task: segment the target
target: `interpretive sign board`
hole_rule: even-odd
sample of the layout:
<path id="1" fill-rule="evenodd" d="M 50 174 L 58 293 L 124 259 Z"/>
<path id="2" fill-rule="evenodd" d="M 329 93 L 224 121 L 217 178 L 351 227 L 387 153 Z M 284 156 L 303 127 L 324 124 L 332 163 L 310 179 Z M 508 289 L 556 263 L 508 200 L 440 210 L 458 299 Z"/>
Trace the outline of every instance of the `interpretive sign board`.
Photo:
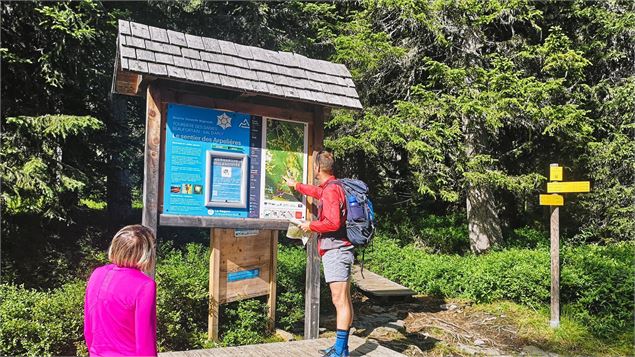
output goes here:
<path id="1" fill-rule="evenodd" d="M 163 212 L 176 215 L 196 215 L 230 217 L 247 217 L 249 212 L 246 203 L 247 192 L 246 159 L 250 151 L 250 115 L 204 108 L 169 103 L 167 110 Z"/>
<path id="2" fill-rule="evenodd" d="M 262 159 L 264 170 L 264 182 L 261 193 L 261 218 L 286 219 L 290 218 L 305 219 L 305 198 L 287 185 L 283 177 L 288 176 L 299 182 L 306 182 L 307 177 L 308 124 L 271 118 L 265 118 L 266 123 L 263 133 L 263 147 L 266 153 Z"/>
<path id="3" fill-rule="evenodd" d="M 307 182 L 308 125 L 304 123 L 221 110 L 168 103 L 166 119 L 163 213 L 172 215 L 241 218 L 284 219 L 289 218 L 304 219 L 306 215 L 306 200 L 285 184 L 283 175 L 294 177 L 298 182 Z"/>

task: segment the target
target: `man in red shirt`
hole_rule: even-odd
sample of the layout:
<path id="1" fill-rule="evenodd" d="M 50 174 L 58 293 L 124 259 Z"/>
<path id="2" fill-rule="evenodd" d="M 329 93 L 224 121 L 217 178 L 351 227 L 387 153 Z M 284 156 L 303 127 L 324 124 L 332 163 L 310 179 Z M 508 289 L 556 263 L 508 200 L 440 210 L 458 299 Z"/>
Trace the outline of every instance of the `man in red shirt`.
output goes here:
<path id="1" fill-rule="evenodd" d="M 316 156 L 314 162 L 314 173 L 319 185 L 317 186 L 298 183 L 292 178 L 285 177 L 287 184 L 302 194 L 318 199 L 318 220 L 303 223 L 299 226 L 306 232 L 318 232 L 318 248 L 322 261 L 326 282 L 330 287 L 332 299 L 337 315 L 337 338 L 336 343 L 332 348 L 325 350 L 325 356 L 348 356 L 348 335 L 353 318 L 353 310 L 350 289 L 350 281 L 351 269 L 354 258 L 351 244 L 346 235 L 346 196 L 342 187 L 332 181 L 336 180 L 333 170 L 334 166 L 334 158 L 331 152 L 321 150 Z"/>

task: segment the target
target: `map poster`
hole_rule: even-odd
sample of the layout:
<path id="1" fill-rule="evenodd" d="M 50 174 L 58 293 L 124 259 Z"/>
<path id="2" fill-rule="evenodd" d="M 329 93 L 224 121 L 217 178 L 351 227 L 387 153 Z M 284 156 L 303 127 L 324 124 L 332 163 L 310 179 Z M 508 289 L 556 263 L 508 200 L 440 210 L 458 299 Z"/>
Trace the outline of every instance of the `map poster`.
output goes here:
<path id="1" fill-rule="evenodd" d="M 283 177 L 288 176 L 299 182 L 306 182 L 307 176 L 308 127 L 306 123 L 269 118 L 264 118 L 263 123 L 263 142 L 264 154 L 262 159 L 264 170 L 264 181 L 262 185 L 262 197 L 260 213 L 261 218 L 280 219 L 294 218 L 299 219 L 305 219 L 306 211 L 305 198 L 287 185 Z"/>
<path id="2" fill-rule="evenodd" d="M 248 157 L 250 149 L 250 115 L 246 114 L 169 103 L 167 113 L 164 183 L 164 199 L 163 214 L 229 217 L 247 218 L 249 209 L 246 204 L 236 207 L 237 193 L 237 178 L 242 178 L 246 173 L 239 173 L 235 166 L 238 160 L 218 161 L 218 165 L 212 165 L 211 170 L 216 170 L 209 175 L 207 161 L 211 153 L 226 153 L 228 157 L 239 155 Z M 216 207 L 207 203 L 217 199 L 225 204 Z M 216 196 L 205 194 L 215 188 L 217 192 Z M 221 178 L 213 182 L 207 180 L 210 176 Z M 217 155 L 215 160 L 223 160 L 222 156 Z M 234 203 L 234 207 L 228 206 L 227 203 Z M 247 186 L 246 178 L 241 180 Z"/>

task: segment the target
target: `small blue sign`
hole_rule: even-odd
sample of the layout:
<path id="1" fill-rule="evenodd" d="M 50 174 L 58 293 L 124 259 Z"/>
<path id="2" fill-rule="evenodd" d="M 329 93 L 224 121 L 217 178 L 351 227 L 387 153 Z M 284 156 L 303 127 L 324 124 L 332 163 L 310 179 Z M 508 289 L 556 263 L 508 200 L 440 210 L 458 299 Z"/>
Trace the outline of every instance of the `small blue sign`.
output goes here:
<path id="1" fill-rule="evenodd" d="M 247 270 L 228 273 L 227 280 L 229 282 L 233 282 L 243 280 L 251 279 L 259 277 L 260 272 L 260 268 L 256 268 L 256 269 Z"/>

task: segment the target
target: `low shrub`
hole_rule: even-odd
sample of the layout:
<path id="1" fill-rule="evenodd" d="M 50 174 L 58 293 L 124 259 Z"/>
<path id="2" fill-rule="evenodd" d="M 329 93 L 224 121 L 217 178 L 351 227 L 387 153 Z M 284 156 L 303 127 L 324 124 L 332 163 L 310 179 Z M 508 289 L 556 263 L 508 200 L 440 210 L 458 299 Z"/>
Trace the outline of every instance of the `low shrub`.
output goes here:
<path id="1" fill-rule="evenodd" d="M 467 253 L 470 249 L 466 219 L 464 214 L 453 214 L 440 216 L 420 213 L 414 215 L 410 212 L 402 209 L 398 209 L 393 213 L 380 218 L 380 230 L 387 233 L 404 244 L 412 242 L 432 253 Z"/>
<path id="2" fill-rule="evenodd" d="M 263 343 L 267 335 L 266 331 L 267 325 L 267 304 L 260 298 L 255 299 L 251 299 L 234 302 L 226 305 L 222 305 L 220 313 L 220 327 L 221 333 L 220 337 L 221 345 L 226 346 L 231 346 Z"/>
<path id="3" fill-rule="evenodd" d="M 471 255 L 463 256 L 430 254 L 412 244 L 401 246 L 398 241 L 379 234 L 372 249 L 366 253 L 368 268 L 388 278 L 399 282 L 420 293 L 471 299 L 476 302 L 489 302 L 499 300 L 509 300 L 537 308 L 546 308 L 550 299 L 550 254 L 547 248 L 529 249 L 512 248 L 493 252 L 480 256 Z M 635 246 L 632 242 L 605 246 L 588 245 L 573 247 L 564 246 L 561 252 L 561 301 L 564 313 L 588 325 L 596 336 L 606 337 L 624 330 L 632 323 L 633 314 L 632 289 L 635 283 L 635 268 L 632 264 Z"/>
<path id="4" fill-rule="evenodd" d="M 187 244 L 181 249 L 174 249 L 170 243 L 166 242 L 160 246 L 156 277 L 157 289 L 158 342 L 160 351 L 182 350 L 192 348 L 198 348 L 202 346 L 201 336 L 200 332 L 207 331 L 208 315 L 208 295 L 209 253 L 207 247 L 199 244 Z"/>
<path id="5" fill-rule="evenodd" d="M 28 355 L 32 356 L 55 355 L 74 355 L 82 351 L 86 355 L 86 351 L 83 341 L 83 305 L 85 286 L 85 282 L 76 282 L 67 284 L 60 288 L 45 292 L 41 292 L 19 286 L 6 284 L 0 285 L 0 335 L 0 355 Z"/>
<path id="6" fill-rule="evenodd" d="M 304 290 L 306 278 L 306 254 L 303 249 L 291 246 L 291 247 L 280 245 L 278 253 L 277 272 L 277 293 L 276 324 L 278 327 L 288 331 L 298 332 L 302 330 L 304 319 Z"/>
<path id="7" fill-rule="evenodd" d="M 514 247 L 519 248 L 547 248 L 550 244 L 550 239 L 547 231 L 537 229 L 528 227 L 515 228 L 508 237 L 506 237 L 503 247 L 506 248 Z"/>
<path id="8" fill-rule="evenodd" d="M 633 300 L 633 288 L 635 284 L 635 268 L 633 261 L 635 254 L 635 245 L 631 242 L 622 242 L 605 246 L 587 245 L 563 249 L 561 257 L 562 270 L 561 277 L 561 301 L 565 302 L 564 311 L 580 321 L 590 326 L 594 332 L 601 336 L 606 337 L 612 336 L 622 331 L 632 329 L 634 305 Z"/>

